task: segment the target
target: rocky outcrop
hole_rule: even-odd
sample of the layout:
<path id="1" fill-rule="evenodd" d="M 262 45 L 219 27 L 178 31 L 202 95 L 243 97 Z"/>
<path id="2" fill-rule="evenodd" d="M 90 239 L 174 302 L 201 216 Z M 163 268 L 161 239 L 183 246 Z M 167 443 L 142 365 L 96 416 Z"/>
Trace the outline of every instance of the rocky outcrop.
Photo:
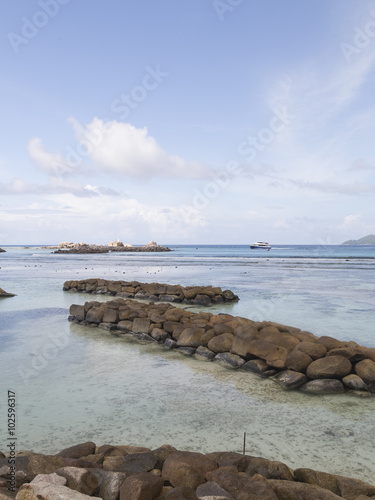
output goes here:
<path id="1" fill-rule="evenodd" d="M 41 247 L 44 248 L 57 249 L 52 253 L 59 254 L 87 254 L 98 253 L 121 252 L 160 252 L 171 251 L 170 248 L 159 245 L 153 241 L 142 246 L 134 246 L 130 244 L 122 244 L 122 242 L 117 241 L 115 242 L 111 242 L 107 245 L 101 245 L 81 243 L 77 243 L 77 244 L 69 242 L 60 243 L 58 247 Z"/>
<path id="2" fill-rule="evenodd" d="M 184 287 L 180 285 L 172 285 L 156 283 L 141 283 L 137 281 L 125 282 L 127 281 L 115 281 L 99 279 L 87 279 L 78 281 L 74 280 L 66 281 L 63 286 L 63 291 L 79 292 L 114 296 L 126 298 L 144 299 L 156 301 L 170 302 L 206 306 L 213 304 L 219 304 L 238 301 L 239 297 L 230 290 L 223 290 L 219 287 L 205 286 L 190 286 Z"/>
<path id="3" fill-rule="evenodd" d="M 154 450 L 142 447 L 109 445 L 95 446 L 90 467 L 86 456 L 76 454 L 85 453 L 92 443 L 83 443 L 54 455 L 47 456 L 32 452 L 19 452 L 15 458 L 18 481 L 17 486 L 9 491 L 7 481 L 8 466 L 6 457 L 0 459 L 0 498 L 22 500 L 84 500 L 90 498 L 99 498 L 103 500 L 204 500 L 214 499 L 226 500 L 313 500 L 317 499 L 326 500 L 344 499 L 349 500 L 362 500 L 375 497 L 375 486 L 356 479 L 305 468 L 291 469 L 284 463 L 234 452 L 219 451 L 206 454 L 180 450 L 168 445 L 164 445 Z M 39 464 L 38 468 L 29 466 L 32 459 Z M 132 463 L 131 470 L 126 466 Z"/>
<path id="4" fill-rule="evenodd" d="M 6 291 L 1 288 L 0 289 L 0 298 L 5 297 L 14 297 L 15 295 L 16 294 L 8 293 Z"/>
<path id="5" fill-rule="evenodd" d="M 7 251 L 1 248 L 0 249 L 0 253 L 5 252 Z"/>
<path id="6" fill-rule="evenodd" d="M 143 342 L 155 342 L 177 351 L 186 356 L 194 356 L 201 360 L 212 361 L 231 369 L 240 369 L 258 374 L 262 377 L 269 377 L 285 389 L 298 389 L 311 394 L 338 394 L 349 391 L 358 396 L 367 397 L 375 393 L 375 362 L 371 359 L 375 353 L 375 348 L 363 347 L 353 342 L 343 342 L 330 337 L 318 337 L 308 332 L 303 332 L 297 328 L 267 321 L 257 322 L 242 317 L 204 312 L 196 313 L 167 303 L 143 302 L 119 298 L 106 302 L 90 301 L 83 305 L 71 305 L 69 320 L 84 325 L 96 326 L 119 336 L 131 335 Z M 69 287 L 73 283 L 78 290 L 80 282 L 69 282 Z M 121 286 L 116 281 L 107 283 L 116 283 L 113 288 Z"/>

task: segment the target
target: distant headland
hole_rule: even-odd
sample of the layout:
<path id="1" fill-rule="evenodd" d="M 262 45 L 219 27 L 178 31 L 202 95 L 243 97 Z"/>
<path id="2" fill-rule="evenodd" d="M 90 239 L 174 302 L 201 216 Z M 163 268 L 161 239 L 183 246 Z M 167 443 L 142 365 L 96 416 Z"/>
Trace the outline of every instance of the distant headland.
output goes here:
<path id="1" fill-rule="evenodd" d="M 366 236 L 361 238 L 357 240 L 349 240 L 342 243 L 342 245 L 375 245 L 375 235 L 368 235 Z"/>
<path id="2" fill-rule="evenodd" d="M 56 246 L 40 247 L 46 249 L 55 249 L 53 253 L 66 254 L 85 254 L 98 253 L 121 252 L 161 252 L 170 251 L 170 248 L 159 245 L 154 241 L 150 241 L 149 243 L 142 246 L 134 246 L 128 243 L 126 244 L 118 240 L 109 242 L 108 245 L 102 245 L 82 243 L 63 242 Z"/>

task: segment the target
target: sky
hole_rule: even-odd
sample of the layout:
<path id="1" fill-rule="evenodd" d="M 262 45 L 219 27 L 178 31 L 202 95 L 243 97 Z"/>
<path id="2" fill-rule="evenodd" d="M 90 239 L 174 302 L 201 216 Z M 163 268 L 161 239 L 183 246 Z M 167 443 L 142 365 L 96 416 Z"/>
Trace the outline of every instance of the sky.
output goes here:
<path id="1" fill-rule="evenodd" d="M 154 239 L 159 244 L 250 244 L 258 240 L 282 244 L 339 244 L 348 239 L 356 239 L 375 232 L 374 202 L 375 192 L 375 0 L 188 0 L 2 0 L 0 7 L 0 244 L 56 244 L 62 241 L 105 243 L 119 239 L 125 243 L 144 244 Z"/>

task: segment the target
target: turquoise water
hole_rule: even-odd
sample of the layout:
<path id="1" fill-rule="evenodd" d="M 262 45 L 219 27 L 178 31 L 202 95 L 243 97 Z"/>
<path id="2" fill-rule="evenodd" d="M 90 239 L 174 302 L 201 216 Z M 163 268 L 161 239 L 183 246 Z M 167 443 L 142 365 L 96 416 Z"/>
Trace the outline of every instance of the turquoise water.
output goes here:
<path id="1" fill-rule="evenodd" d="M 309 467 L 334 473 L 354 476 L 373 483 L 375 474 L 375 453 L 369 436 L 375 425 L 375 399 L 358 399 L 348 395 L 329 397 L 312 397 L 296 392 L 284 392 L 270 380 L 263 380 L 246 373 L 229 371 L 216 365 L 187 358 L 158 346 L 142 345 L 134 341 L 115 338 L 107 332 L 70 324 L 67 320 L 69 305 L 92 299 L 92 295 L 64 293 L 61 286 L 66 279 L 97 277 L 140 281 L 191 284 L 211 284 L 231 289 L 241 297 L 237 304 L 216 306 L 210 309 L 256 319 L 268 319 L 299 327 L 320 335 L 328 335 L 374 347 L 375 247 L 274 246 L 271 251 L 251 250 L 246 246 L 171 246 L 172 252 L 160 254 L 53 255 L 48 250 L 3 247 L 8 251 L 0 254 L 0 286 L 18 297 L 0 300 L 0 365 L 4 375 L 0 382 L 1 405 L 3 409 L 8 388 L 17 392 L 17 448 L 52 453 L 77 442 L 93 440 L 98 444 L 113 443 L 155 447 L 168 443 L 180 448 L 206 452 L 220 450 L 242 451 L 243 432 L 247 432 L 248 453 L 283 461 L 292 467 Z M 5 425 L 1 425 L 1 444 L 6 438 Z"/>

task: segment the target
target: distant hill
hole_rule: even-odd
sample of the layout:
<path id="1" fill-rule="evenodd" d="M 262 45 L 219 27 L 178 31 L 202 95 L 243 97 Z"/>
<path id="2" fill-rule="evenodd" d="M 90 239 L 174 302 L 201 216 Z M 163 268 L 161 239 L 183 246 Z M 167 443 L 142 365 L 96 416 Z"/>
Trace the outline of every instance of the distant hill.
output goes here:
<path id="1" fill-rule="evenodd" d="M 375 235 L 368 235 L 366 236 L 361 238 L 357 240 L 349 240 L 342 243 L 342 245 L 375 245 Z"/>

